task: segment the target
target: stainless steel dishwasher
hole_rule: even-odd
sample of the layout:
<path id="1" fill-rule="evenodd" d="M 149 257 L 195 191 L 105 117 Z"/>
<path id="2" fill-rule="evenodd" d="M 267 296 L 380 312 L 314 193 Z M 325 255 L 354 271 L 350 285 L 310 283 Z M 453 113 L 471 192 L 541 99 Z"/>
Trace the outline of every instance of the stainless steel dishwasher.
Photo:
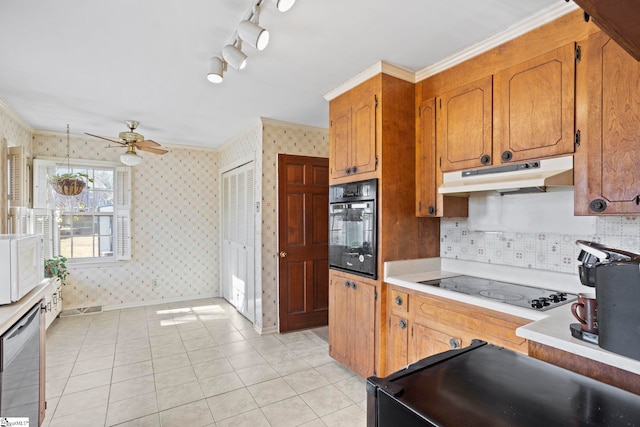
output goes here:
<path id="1" fill-rule="evenodd" d="M 0 384 L 0 417 L 21 418 L 29 417 L 29 426 L 38 426 L 40 410 L 40 388 L 41 384 L 40 365 L 41 303 L 39 302 L 4 334 L 0 338 L 1 361 Z"/>

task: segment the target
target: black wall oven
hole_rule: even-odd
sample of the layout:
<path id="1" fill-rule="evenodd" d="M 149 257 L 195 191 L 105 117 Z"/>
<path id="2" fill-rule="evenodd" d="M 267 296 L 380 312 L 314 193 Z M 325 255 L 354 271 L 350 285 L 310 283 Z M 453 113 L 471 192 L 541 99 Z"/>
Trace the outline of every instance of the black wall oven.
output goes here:
<path id="1" fill-rule="evenodd" d="M 376 211 L 377 179 L 369 180 L 330 186 L 329 223 L 329 262 L 331 268 L 375 279 L 377 278 L 377 218 Z"/>

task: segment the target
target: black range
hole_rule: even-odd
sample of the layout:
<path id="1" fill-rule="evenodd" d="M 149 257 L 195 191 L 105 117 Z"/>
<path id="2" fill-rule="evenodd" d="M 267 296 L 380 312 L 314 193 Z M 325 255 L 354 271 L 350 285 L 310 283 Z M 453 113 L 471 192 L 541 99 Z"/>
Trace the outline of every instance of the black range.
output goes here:
<path id="1" fill-rule="evenodd" d="M 577 295 L 572 294 L 523 285 L 464 275 L 450 277 L 419 282 L 420 283 L 470 295 L 507 304 L 543 311 L 577 300 Z"/>

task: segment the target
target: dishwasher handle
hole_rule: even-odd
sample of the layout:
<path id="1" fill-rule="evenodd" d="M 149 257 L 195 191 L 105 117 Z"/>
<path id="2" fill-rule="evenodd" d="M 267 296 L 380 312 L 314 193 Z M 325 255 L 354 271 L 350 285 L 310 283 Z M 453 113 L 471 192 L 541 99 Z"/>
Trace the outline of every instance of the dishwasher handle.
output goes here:
<path id="1" fill-rule="evenodd" d="M 32 336 L 40 332 L 40 312 L 42 307 L 40 300 L 34 307 L 17 322 L 4 334 L 0 338 L 0 372 L 3 372 L 6 368 L 20 352 Z"/>

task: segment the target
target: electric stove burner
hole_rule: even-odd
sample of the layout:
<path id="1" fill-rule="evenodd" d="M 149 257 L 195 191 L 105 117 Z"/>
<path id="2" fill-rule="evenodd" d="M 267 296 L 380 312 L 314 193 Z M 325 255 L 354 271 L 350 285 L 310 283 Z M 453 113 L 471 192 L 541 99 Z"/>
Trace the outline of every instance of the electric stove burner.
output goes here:
<path id="1" fill-rule="evenodd" d="M 512 305 L 534 309 L 540 311 L 544 311 L 573 301 L 577 299 L 576 295 L 523 285 L 469 276 L 462 275 L 420 282 L 420 283 L 438 287 L 449 290 L 501 302 Z"/>

